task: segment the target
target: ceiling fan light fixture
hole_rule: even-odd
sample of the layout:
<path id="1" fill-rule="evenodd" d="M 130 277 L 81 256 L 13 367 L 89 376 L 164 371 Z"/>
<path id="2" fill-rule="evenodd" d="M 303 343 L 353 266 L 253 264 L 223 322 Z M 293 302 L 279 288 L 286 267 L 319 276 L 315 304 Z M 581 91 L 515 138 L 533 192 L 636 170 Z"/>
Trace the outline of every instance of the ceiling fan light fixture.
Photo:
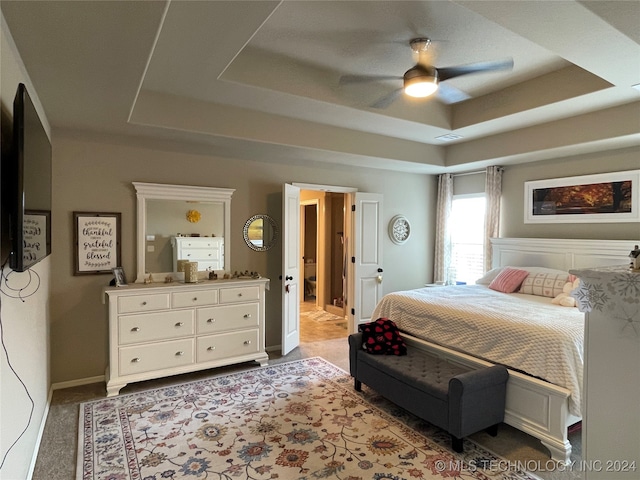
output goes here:
<path id="1" fill-rule="evenodd" d="M 423 98 L 434 94 L 438 88 L 438 79 L 437 70 L 432 67 L 420 65 L 416 65 L 407 71 L 404 75 L 404 91 L 407 95 L 418 98 Z"/>

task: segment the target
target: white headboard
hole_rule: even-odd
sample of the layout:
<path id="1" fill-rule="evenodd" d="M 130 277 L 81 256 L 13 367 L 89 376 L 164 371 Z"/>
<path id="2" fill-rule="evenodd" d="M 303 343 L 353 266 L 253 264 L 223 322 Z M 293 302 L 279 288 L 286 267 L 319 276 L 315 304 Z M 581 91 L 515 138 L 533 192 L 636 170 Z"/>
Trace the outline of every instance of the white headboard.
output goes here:
<path id="1" fill-rule="evenodd" d="M 558 269 L 566 271 L 570 269 L 596 267 L 629 264 L 629 254 L 640 241 L 610 240 L 558 239 L 534 238 L 492 238 L 492 267 L 509 266 L 538 266 Z"/>

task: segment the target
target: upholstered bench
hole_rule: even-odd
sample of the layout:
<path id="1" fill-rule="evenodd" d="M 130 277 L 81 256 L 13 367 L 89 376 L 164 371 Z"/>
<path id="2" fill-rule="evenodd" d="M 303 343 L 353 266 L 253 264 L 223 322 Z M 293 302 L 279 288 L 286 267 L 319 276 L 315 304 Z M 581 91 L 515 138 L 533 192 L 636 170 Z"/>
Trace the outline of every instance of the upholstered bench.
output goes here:
<path id="1" fill-rule="evenodd" d="M 384 397 L 426 421 L 447 431 L 451 436 L 453 449 L 457 452 L 463 452 L 462 438 L 485 429 L 494 437 L 497 433 L 497 427 L 504 419 L 506 384 L 509 371 L 503 366 L 494 366 L 473 370 L 452 363 L 411 346 L 407 346 L 407 355 L 374 355 L 362 350 L 362 333 L 349 335 L 350 374 L 354 378 L 356 391 L 360 391 L 363 382 Z"/>

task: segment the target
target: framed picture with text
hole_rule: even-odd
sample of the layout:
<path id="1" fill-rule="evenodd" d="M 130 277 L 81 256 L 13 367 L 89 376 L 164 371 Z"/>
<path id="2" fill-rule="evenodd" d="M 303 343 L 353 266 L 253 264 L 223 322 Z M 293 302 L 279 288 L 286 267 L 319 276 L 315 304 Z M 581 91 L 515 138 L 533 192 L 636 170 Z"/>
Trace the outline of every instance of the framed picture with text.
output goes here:
<path id="1" fill-rule="evenodd" d="M 73 212 L 74 236 L 74 275 L 91 274 L 113 273 L 113 269 L 120 265 L 121 235 L 120 231 L 121 213 L 85 212 Z"/>

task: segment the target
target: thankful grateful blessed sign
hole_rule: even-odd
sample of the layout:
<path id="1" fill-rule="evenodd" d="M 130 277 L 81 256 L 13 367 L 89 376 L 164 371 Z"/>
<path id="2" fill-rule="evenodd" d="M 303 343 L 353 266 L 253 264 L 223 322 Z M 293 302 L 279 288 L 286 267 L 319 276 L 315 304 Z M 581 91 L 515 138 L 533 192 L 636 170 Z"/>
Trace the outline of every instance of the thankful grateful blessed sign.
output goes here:
<path id="1" fill-rule="evenodd" d="M 117 249 L 117 217 L 84 217 L 80 216 L 78 219 L 78 268 L 79 272 L 109 271 L 113 268 L 118 266 Z"/>

